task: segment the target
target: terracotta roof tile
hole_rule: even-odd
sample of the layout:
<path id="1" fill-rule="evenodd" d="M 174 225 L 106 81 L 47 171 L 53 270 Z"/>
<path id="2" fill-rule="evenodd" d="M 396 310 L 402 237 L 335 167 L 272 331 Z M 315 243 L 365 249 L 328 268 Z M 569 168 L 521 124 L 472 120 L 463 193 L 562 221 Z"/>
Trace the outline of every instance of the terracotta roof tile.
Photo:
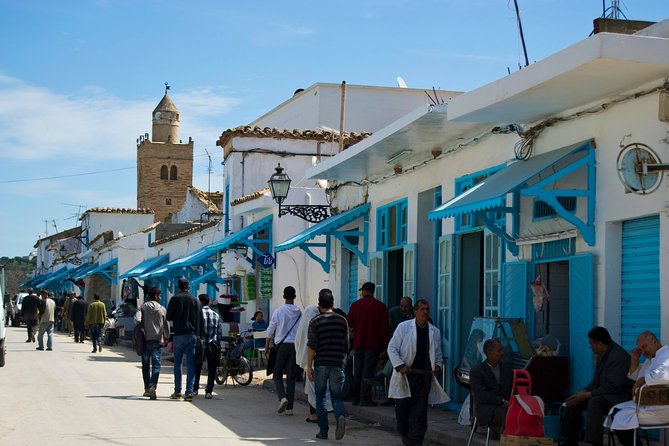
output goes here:
<path id="1" fill-rule="evenodd" d="M 216 143 L 217 146 L 224 147 L 228 143 L 230 139 L 236 136 L 253 137 L 266 137 L 324 141 L 338 141 L 339 136 L 337 132 L 326 130 L 316 130 L 282 129 L 266 127 L 262 128 L 258 126 L 249 126 L 247 125 L 225 130 L 221 135 Z M 371 135 L 369 132 L 344 132 L 344 145 L 352 145 Z"/>
<path id="2" fill-rule="evenodd" d="M 83 220 L 86 215 L 90 213 L 108 213 L 131 214 L 154 214 L 153 209 L 143 208 L 134 209 L 130 208 L 100 208 L 96 207 L 88 210 L 84 212 L 80 219 Z"/>
<path id="3" fill-rule="evenodd" d="M 187 229 L 155 241 L 148 246 L 152 247 L 174 240 L 178 239 L 193 233 L 200 231 L 200 230 L 215 226 L 221 222 L 221 220 L 213 220 L 198 226 Z"/>
<path id="4" fill-rule="evenodd" d="M 270 188 L 264 188 L 264 189 L 248 194 L 238 198 L 231 201 L 231 205 L 234 206 L 259 198 L 265 194 L 270 192 Z"/>

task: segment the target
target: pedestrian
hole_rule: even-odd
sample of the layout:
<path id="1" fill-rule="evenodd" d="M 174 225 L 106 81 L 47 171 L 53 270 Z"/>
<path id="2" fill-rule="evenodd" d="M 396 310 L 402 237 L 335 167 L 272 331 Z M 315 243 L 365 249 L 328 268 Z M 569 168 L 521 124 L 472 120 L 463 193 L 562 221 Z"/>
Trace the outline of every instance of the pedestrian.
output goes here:
<path id="1" fill-rule="evenodd" d="M 72 325 L 74 333 L 74 343 L 84 343 L 85 325 L 85 316 L 86 318 L 88 303 L 81 297 L 74 296 L 76 297 L 72 302 L 70 308 Z"/>
<path id="2" fill-rule="evenodd" d="M 63 331 L 67 332 L 70 337 L 73 333 L 73 326 L 71 318 L 72 316 L 72 304 L 76 299 L 74 292 L 68 292 L 66 298 L 65 302 L 63 306 L 63 313 L 62 317 L 63 321 Z"/>
<path id="3" fill-rule="evenodd" d="M 443 365 L 443 358 L 441 348 L 441 335 L 439 329 L 429 323 L 429 302 L 424 299 L 418 299 L 414 306 L 415 319 L 404 321 L 398 325 L 388 347 L 388 354 L 394 368 L 389 387 L 389 397 L 394 398 L 397 427 L 405 446 L 415 446 L 422 445 L 427 428 L 427 414 L 428 404 L 441 404 L 451 400 L 436 379 Z"/>
<path id="4" fill-rule="evenodd" d="M 42 299 L 40 307 L 40 316 L 38 338 L 38 345 L 37 350 L 44 350 L 44 335 L 46 332 L 47 338 L 46 350 L 51 351 L 53 347 L 53 333 L 54 327 L 56 306 L 54 301 L 46 290 L 42 290 Z"/>
<path id="5" fill-rule="evenodd" d="M 412 319 L 414 316 L 413 307 L 413 303 L 411 297 L 405 296 L 400 299 L 400 305 L 392 308 L 389 311 L 389 320 L 390 336 L 391 338 L 397 326 L 402 322 L 406 320 Z"/>
<path id="6" fill-rule="evenodd" d="M 315 438 L 322 439 L 328 439 L 328 416 L 326 406 L 326 393 L 329 386 L 331 402 L 336 422 L 335 438 L 340 441 L 345 434 L 345 416 L 342 392 L 345 380 L 344 367 L 349 346 L 348 329 L 348 324 L 345 318 L 333 312 L 334 300 L 331 290 L 323 289 L 319 292 L 318 307 L 320 314 L 312 319 L 308 327 L 307 375 L 308 379 L 314 382 L 319 431 Z"/>
<path id="7" fill-rule="evenodd" d="M 510 366 L 503 362 L 504 352 L 501 342 L 496 338 L 486 340 L 482 349 L 486 357 L 485 361 L 475 364 L 470 371 L 470 380 L 471 394 L 474 401 L 474 414 L 481 426 L 488 426 L 493 430 L 493 439 L 498 439 L 503 429 L 506 418 L 513 381 L 513 372 Z"/>
<path id="8" fill-rule="evenodd" d="M 389 317 L 386 305 L 374 297 L 375 284 L 367 282 L 359 289 L 362 297 L 351 305 L 347 318 L 348 323 L 353 335 L 354 365 L 354 394 L 353 405 L 370 406 L 376 405 L 372 400 L 372 386 L 380 353 L 385 352 L 389 339 Z"/>
<path id="9" fill-rule="evenodd" d="M 277 347 L 276 360 L 272 371 L 279 404 L 277 412 L 293 416 L 293 410 L 296 376 L 296 361 L 295 340 L 297 329 L 297 324 L 302 315 L 300 309 L 293 304 L 296 296 L 295 288 L 291 286 L 286 286 L 283 292 L 284 305 L 278 308 L 271 316 L 268 328 L 265 349 L 269 352 L 271 340 Z M 286 372 L 286 383 L 284 388 L 283 373 Z"/>
<path id="10" fill-rule="evenodd" d="M 144 392 L 143 396 L 148 397 L 152 400 L 157 400 L 156 392 L 162 361 L 162 346 L 167 344 L 170 334 L 170 330 L 166 315 L 166 309 L 159 303 L 161 299 L 161 290 L 157 287 L 151 287 L 148 291 L 148 301 L 143 304 L 137 312 L 135 316 L 135 324 L 143 324 L 145 345 L 144 351 L 141 357 Z"/>
<path id="11" fill-rule="evenodd" d="M 101 352 L 102 350 L 102 328 L 104 325 L 106 317 L 106 305 L 100 300 L 100 296 L 98 294 L 94 294 L 92 303 L 88 307 L 86 315 L 85 325 L 88 326 L 90 335 L 92 341 L 93 347 L 92 353 Z"/>
<path id="12" fill-rule="evenodd" d="M 220 345 L 222 337 L 222 323 L 219 314 L 209 307 L 210 299 L 207 294 L 201 294 L 198 296 L 202 309 L 202 325 L 201 335 L 203 354 L 207 361 L 208 369 L 207 383 L 205 389 L 205 398 L 210 399 L 214 398 L 212 394 L 216 375 L 216 371 L 219 363 L 221 350 Z M 199 384 L 203 361 L 196 361 L 196 367 L 194 387 L 194 394 L 197 395 L 199 388 Z"/>
<path id="13" fill-rule="evenodd" d="M 23 299 L 21 311 L 23 320 L 26 324 L 28 338 L 25 342 L 35 342 L 35 330 L 38 323 L 38 314 L 40 303 L 39 297 L 35 294 L 33 288 L 28 288 L 28 295 Z"/>
<path id="14" fill-rule="evenodd" d="M 598 326 L 591 329 L 587 334 L 590 347 L 596 358 L 596 363 L 592 381 L 583 389 L 567 398 L 565 402 L 566 406 L 561 421 L 560 432 L 566 440 L 565 446 L 577 445 L 581 423 L 583 410 L 587 413 L 587 420 L 585 432 L 585 441 L 597 445 L 603 444 L 603 422 L 610 409 L 615 405 L 632 399 L 632 389 L 633 381 L 627 377 L 630 367 L 631 357 L 620 345 L 614 342 L 606 328 Z M 583 357 L 583 361 L 591 359 Z"/>
<path id="15" fill-rule="evenodd" d="M 183 397 L 185 401 L 193 401 L 195 374 L 195 348 L 196 336 L 200 333 L 201 319 L 200 305 L 197 299 L 189 293 L 190 287 L 188 280 L 182 277 L 178 279 L 177 286 L 179 292 L 170 299 L 167 309 L 167 320 L 172 322 L 174 335 L 173 340 L 174 368 L 174 392 L 169 398 L 179 400 L 182 396 L 182 360 L 185 354 L 187 375 L 185 395 Z"/>

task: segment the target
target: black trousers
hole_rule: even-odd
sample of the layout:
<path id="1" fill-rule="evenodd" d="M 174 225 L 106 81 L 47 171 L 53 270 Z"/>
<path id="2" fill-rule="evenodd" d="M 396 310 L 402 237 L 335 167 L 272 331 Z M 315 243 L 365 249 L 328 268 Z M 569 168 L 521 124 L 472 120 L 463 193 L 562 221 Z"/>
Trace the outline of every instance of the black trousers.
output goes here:
<path id="1" fill-rule="evenodd" d="M 35 334 L 36 328 L 38 324 L 37 318 L 32 316 L 28 316 L 26 319 L 27 333 L 28 337 L 28 341 L 35 341 Z"/>
<path id="2" fill-rule="evenodd" d="M 587 411 L 587 423 L 585 431 L 584 441 L 594 445 L 603 445 L 603 422 L 610 409 L 616 404 L 624 401 L 617 395 L 615 396 L 596 396 L 589 399 L 576 406 L 570 407 L 565 407 L 562 417 L 560 429 L 561 433 L 567 440 L 565 445 L 577 445 L 581 426 L 581 417 L 583 410 Z M 633 430 L 616 432 L 620 442 L 624 445 L 632 444 L 630 435 L 633 434 Z"/>
<path id="3" fill-rule="evenodd" d="M 279 401 L 285 397 L 288 401 L 286 409 L 293 410 L 296 376 L 296 353 L 294 343 L 290 343 L 284 342 L 278 346 L 273 372 L 273 379 Z M 286 382 L 284 388 L 283 373 L 286 372 Z"/>
<path id="4" fill-rule="evenodd" d="M 217 368 L 220 360 L 220 349 L 214 348 L 207 344 L 203 349 L 203 353 L 208 365 L 207 382 L 205 389 L 205 393 L 211 393 L 213 390 Z M 196 361 L 196 369 L 194 385 L 194 391 L 199 389 L 200 376 L 202 371 L 203 361 Z"/>
<path id="5" fill-rule="evenodd" d="M 427 428 L 427 421 L 428 399 L 432 381 L 432 375 L 417 374 L 409 373 L 407 376 L 412 397 L 395 400 L 395 408 L 397 428 L 398 432 L 404 437 L 408 437 L 410 443 L 418 444 L 422 444 Z"/>
<path id="6" fill-rule="evenodd" d="M 372 403 L 372 385 L 366 382 L 365 379 L 373 379 L 375 375 L 378 359 L 381 352 L 364 349 L 356 349 L 354 352 L 354 368 L 353 372 L 355 383 L 355 388 L 354 393 L 358 395 L 353 400 L 365 403 Z"/>

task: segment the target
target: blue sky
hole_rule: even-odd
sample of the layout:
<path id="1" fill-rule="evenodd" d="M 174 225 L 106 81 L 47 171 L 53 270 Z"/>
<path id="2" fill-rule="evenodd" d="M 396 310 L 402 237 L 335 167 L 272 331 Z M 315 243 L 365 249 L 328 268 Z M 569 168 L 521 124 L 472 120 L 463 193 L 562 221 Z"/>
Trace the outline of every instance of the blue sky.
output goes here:
<path id="1" fill-rule="evenodd" d="M 181 139 L 195 139 L 194 185 L 207 189 L 207 148 L 213 157 L 212 189 L 220 189 L 222 152 L 214 144 L 224 129 L 246 124 L 290 97 L 295 90 L 319 82 L 396 86 L 395 78 L 402 75 L 409 87 L 468 91 L 517 70 L 523 59 L 512 0 L 344 0 L 338 1 L 110 0 L 0 0 L 0 161 L 3 167 L 0 177 L 0 256 L 28 255 L 38 237 L 78 225 L 75 214 L 80 207 L 136 207 L 136 138 L 151 129 L 151 112 L 162 97 L 166 80 L 172 87 L 170 95 L 181 112 Z M 519 0 L 530 62 L 539 60 L 590 35 L 593 19 L 602 14 L 602 0 Z M 667 0 L 623 0 L 623 11 L 629 19 L 656 21 L 669 17 Z"/>

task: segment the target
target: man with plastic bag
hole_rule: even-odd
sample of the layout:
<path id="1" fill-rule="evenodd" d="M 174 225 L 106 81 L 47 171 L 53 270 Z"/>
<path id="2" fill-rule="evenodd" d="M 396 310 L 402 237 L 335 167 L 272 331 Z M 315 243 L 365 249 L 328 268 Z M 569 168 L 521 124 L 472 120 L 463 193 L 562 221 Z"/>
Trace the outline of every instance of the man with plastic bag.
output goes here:
<path id="1" fill-rule="evenodd" d="M 395 405 L 397 428 L 405 446 L 416 446 L 422 444 L 427 428 L 427 414 L 428 404 L 441 404 L 450 400 L 436 379 L 443 365 L 441 346 L 441 332 L 429 322 L 429 303 L 424 299 L 418 299 L 414 306 L 415 319 L 404 321 L 398 325 L 388 345 L 388 355 L 394 369 L 390 382 L 388 396 L 395 399 Z"/>

